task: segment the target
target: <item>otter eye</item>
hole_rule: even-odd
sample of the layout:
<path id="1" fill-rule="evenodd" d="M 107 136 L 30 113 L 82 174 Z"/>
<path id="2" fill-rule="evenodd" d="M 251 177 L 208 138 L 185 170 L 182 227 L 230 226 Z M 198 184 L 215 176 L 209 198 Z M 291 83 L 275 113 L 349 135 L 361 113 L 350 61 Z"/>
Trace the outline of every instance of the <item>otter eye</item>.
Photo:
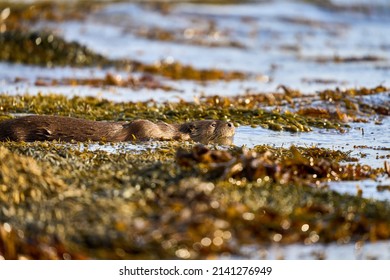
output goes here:
<path id="1" fill-rule="evenodd" d="M 211 122 L 211 127 L 215 127 L 214 128 L 216 127 L 216 123 L 214 121 L 212 124 Z"/>

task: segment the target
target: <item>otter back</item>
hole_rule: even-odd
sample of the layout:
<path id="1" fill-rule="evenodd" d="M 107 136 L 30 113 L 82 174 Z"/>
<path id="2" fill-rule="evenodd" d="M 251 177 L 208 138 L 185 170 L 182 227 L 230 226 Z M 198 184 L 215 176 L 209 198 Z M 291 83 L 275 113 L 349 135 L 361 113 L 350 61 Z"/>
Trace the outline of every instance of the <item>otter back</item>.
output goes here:
<path id="1" fill-rule="evenodd" d="M 111 141 L 121 141 L 116 139 L 117 135 L 122 131 L 123 125 L 119 123 L 107 122 L 100 122 L 81 119 L 68 117 L 52 116 L 26 116 L 0 122 L 0 141 L 4 141 L 8 140 L 13 141 L 24 141 L 28 142 L 39 141 L 49 141 L 58 140 L 67 142 L 74 141 L 78 141 L 82 142 L 90 140 L 91 141 L 98 141 L 102 140 Z"/>

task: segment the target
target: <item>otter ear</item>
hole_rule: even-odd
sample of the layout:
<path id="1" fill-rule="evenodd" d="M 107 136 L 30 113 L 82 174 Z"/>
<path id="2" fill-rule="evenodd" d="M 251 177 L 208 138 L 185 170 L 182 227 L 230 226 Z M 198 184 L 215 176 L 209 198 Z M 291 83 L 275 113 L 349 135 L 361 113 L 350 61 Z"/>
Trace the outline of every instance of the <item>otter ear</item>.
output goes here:
<path id="1" fill-rule="evenodd" d="M 196 128 L 194 124 L 192 123 L 187 123 L 185 124 L 180 127 L 180 131 L 183 133 L 192 133 Z"/>

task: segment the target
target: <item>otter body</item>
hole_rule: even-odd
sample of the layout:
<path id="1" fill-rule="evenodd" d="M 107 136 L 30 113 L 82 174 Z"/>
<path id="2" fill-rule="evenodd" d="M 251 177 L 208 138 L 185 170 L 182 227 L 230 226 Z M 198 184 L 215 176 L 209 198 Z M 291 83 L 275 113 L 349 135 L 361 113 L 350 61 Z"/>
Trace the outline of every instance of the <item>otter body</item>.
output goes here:
<path id="1" fill-rule="evenodd" d="M 135 141 L 160 140 L 191 140 L 206 144 L 210 143 L 223 144 L 231 144 L 235 130 L 233 124 L 224 121 L 214 120 L 207 120 L 197 121 L 180 124 L 168 124 L 164 122 L 158 122 L 154 123 L 150 121 L 141 119 L 130 122 L 115 122 L 93 121 L 70 117 L 52 116 L 33 115 L 13 119 L 0 122 L 0 141 L 24 141 L 28 142 L 39 141 L 51 141 L 55 140 L 69 142 L 102 141 L 112 142 Z"/>

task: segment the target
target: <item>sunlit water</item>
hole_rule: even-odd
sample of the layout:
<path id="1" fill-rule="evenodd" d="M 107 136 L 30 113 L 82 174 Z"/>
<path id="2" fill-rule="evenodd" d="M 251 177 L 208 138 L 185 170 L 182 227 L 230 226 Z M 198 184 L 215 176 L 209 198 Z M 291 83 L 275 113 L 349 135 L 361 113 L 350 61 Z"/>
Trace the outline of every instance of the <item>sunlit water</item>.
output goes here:
<path id="1" fill-rule="evenodd" d="M 381 241 L 379 242 L 354 243 L 340 244 L 333 243 L 325 245 L 324 244 L 304 245 L 295 244 L 289 245 L 276 245 L 260 247 L 254 247 L 252 246 L 243 248 L 243 252 L 247 253 L 251 259 L 277 259 L 296 260 L 294 259 L 305 260 L 319 259 L 338 260 L 346 259 L 350 260 L 381 259 L 386 260 L 390 259 L 390 241 Z"/>
<path id="2" fill-rule="evenodd" d="M 360 163 L 369 165 L 373 167 L 383 167 L 384 161 L 378 158 L 390 156 L 390 122 L 389 118 L 385 118 L 380 124 L 376 125 L 372 123 L 352 123 L 347 131 L 343 133 L 333 130 L 315 129 L 311 132 L 294 133 L 281 131 L 271 131 L 267 129 L 259 128 L 253 128 L 245 126 L 237 128 L 234 144 L 240 146 L 244 145 L 250 147 L 266 144 L 277 147 L 284 147 L 288 148 L 292 145 L 309 147 L 314 146 L 322 148 L 327 148 L 347 152 L 351 152 L 351 156 L 358 158 Z"/>

